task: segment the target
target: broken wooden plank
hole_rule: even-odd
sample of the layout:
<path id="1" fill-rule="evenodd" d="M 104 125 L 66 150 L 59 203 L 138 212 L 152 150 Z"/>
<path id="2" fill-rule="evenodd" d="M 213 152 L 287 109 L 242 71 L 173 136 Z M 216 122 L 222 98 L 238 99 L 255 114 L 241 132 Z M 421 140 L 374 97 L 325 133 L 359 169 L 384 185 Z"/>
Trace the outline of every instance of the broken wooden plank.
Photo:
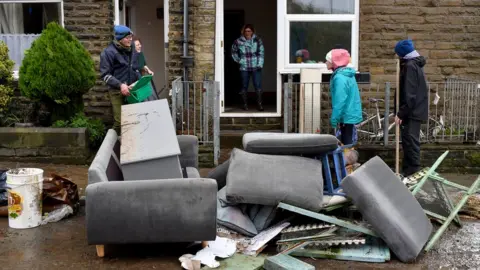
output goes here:
<path id="1" fill-rule="evenodd" d="M 300 260 L 285 254 L 279 254 L 274 256 L 273 256 L 266 259 L 265 260 L 263 268 L 267 270 L 313 270 L 316 268 L 315 267 Z"/>
<path id="2" fill-rule="evenodd" d="M 218 259 L 220 266 L 216 268 L 210 268 L 206 266 L 200 269 L 205 270 L 212 269 L 219 270 L 259 270 L 263 268 L 264 261 L 268 256 L 261 254 L 255 257 L 246 255 L 239 253 L 235 253 L 233 256 L 223 260 Z"/>
<path id="3" fill-rule="evenodd" d="M 388 247 L 382 241 L 378 239 L 370 239 L 369 244 L 361 245 L 357 245 L 337 247 L 332 247 L 324 249 L 308 248 L 297 249 L 290 254 L 293 256 L 306 257 L 330 259 L 354 261 L 364 262 L 381 263 L 385 262 L 390 260 L 390 251 Z"/>
<path id="4" fill-rule="evenodd" d="M 278 207 L 289 211 L 303 215 L 336 225 L 366 234 L 371 236 L 378 237 L 376 233 L 369 229 L 344 220 L 339 219 L 335 217 L 325 215 L 297 207 L 283 203 L 279 203 Z"/>
<path id="5" fill-rule="evenodd" d="M 470 187 L 468 191 L 464 194 L 462 198 L 457 204 L 450 214 L 446 221 L 443 224 L 432 237 L 425 247 L 425 251 L 429 251 L 435 244 L 437 240 L 438 240 L 448 227 L 451 222 L 457 217 L 457 214 L 460 210 L 465 204 L 470 196 L 477 192 L 478 189 L 480 185 L 480 175 L 476 180 Z"/>

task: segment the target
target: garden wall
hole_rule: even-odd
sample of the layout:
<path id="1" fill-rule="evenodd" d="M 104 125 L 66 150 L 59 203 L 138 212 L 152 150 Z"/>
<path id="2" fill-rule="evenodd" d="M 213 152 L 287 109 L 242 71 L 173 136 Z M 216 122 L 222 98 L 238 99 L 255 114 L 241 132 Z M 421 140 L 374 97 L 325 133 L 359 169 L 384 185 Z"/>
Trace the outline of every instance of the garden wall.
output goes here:
<path id="1" fill-rule="evenodd" d="M 466 174 L 469 173 L 476 174 L 480 174 L 480 146 L 469 144 L 426 144 L 421 146 L 421 163 L 422 167 L 430 167 L 447 149 L 449 153 L 436 171 L 443 172 Z M 378 145 L 361 145 L 357 148 L 360 154 L 360 163 L 364 163 L 373 157 L 377 155 L 383 159 L 391 168 L 395 168 L 395 146 L 391 145 L 386 147 Z M 402 151 L 400 151 L 401 159 L 403 155 Z"/>
<path id="2" fill-rule="evenodd" d="M 88 146 L 88 137 L 85 128 L 36 128 L 0 128 L 0 160 L 4 161 L 13 162 L 17 161 L 28 162 L 54 163 L 69 164 L 87 164 L 90 154 Z"/>

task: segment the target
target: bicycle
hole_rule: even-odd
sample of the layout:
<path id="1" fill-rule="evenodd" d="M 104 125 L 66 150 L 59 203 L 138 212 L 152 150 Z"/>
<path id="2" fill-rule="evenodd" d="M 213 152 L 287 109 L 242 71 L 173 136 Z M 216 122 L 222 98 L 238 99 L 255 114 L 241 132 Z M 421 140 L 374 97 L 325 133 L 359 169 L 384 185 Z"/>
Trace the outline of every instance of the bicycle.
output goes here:
<path id="1" fill-rule="evenodd" d="M 368 102 L 375 104 L 375 109 L 376 113 L 369 116 L 365 111 L 363 113 L 365 120 L 360 123 L 356 125 L 357 133 L 367 135 L 371 142 L 376 140 L 379 141 L 383 140 L 384 136 L 384 131 L 383 126 L 385 118 L 380 115 L 380 110 L 378 104 L 380 102 L 385 102 L 381 99 L 370 98 Z M 429 117 L 427 127 L 427 133 L 425 134 L 422 129 L 420 132 L 420 141 L 430 141 L 430 137 L 434 139 L 444 131 L 445 131 L 445 126 L 442 114 L 440 115 L 438 120 L 432 117 Z M 388 117 L 389 117 L 387 132 L 388 136 L 395 136 L 395 134 L 390 134 L 392 129 L 395 127 L 395 114 L 391 113 Z M 366 126 L 370 121 L 373 127 L 372 129 L 374 132 L 367 130 L 362 129 L 362 127 Z"/>
<path id="2" fill-rule="evenodd" d="M 376 113 L 370 116 L 364 111 L 363 114 L 365 120 L 355 126 L 358 134 L 364 134 L 372 141 L 379 140 L 383 139 L 383 131 L 384 133 L 383 126 L 384 118 L 380 114 L 380 110 L 378 104 L 380 102 L 384 102 L 384 100 L 382 99 L 369 98 L 369 102 L 375 104 L 375 109 Z M 394 112 L 389 115 L 389 120 L 388 133 L 395 126 L 394 117 Z M 371 122 L 372 126 L 372 130 L 374 130 L 374 132 L 367 130 L 361 128 L 365 126 Z"/>

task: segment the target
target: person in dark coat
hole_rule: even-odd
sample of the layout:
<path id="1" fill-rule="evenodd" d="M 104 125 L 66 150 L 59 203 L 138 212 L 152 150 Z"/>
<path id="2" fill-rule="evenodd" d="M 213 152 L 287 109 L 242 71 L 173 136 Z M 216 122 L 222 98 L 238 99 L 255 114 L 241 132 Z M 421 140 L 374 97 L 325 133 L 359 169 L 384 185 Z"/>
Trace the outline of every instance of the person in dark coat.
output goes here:
<path id="1" fill-rule="evenodd" d="M 141 76 L 138 70 L 138 55 L 132 45 L 133 32 L 128 27 L 121 25 L 115 25 L 114 30 L 115 38 L 108 47 L 104 49 L 100 56 L 100 71 L 102 80 L 109 86 L 109 95 L 113 110 L 114 122 L 113 128 L 120 134 L 121 116 L 121 106 L 123 105 L 125 97 L 130 95 L 130 91 L 133 83 L 140 79 Z"/>
<path id="2" fill-rule="evenodd" d="M 399 108 L 397 109 L 395 121 L 401 127 L 401 136 L 403 151 L 402 173 L 405 177 L 413 174 L 417 172 L 421 169 L 420 164 L 420 131 L 422 122 L 428 121 L 428 88 L 423 68 L 426 63 L 425 58 L 416 51 L 412 40 L 403 40 L 398 42 L 395 48 L 395 52 L 400 58 L 400 93 Z"/>

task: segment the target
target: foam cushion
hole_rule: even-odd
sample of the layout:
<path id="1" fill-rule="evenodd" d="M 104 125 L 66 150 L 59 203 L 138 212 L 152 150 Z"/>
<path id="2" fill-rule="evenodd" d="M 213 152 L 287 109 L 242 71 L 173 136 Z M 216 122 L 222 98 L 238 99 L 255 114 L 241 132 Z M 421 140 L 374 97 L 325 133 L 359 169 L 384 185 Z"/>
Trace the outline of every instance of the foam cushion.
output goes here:
<path id="1" fill-rule="evenodd" d="M 250 218 L 246 213 L 242 211 L 240 207 L 234 206 L 226 206 L 222 204 L 222 201 L 226 201 L 226 188 L 222 188 L 218 193 L 217 196 L 217 220 L 218 224 L 247 236 L 254 236 L 258 234 L 258 232 L 254 224 Z"/>
<path id="2" fill-rule="evenodd" d="M 432 225 L 418 202 L 411 193 L 382 159 L 377 156 L 371 159 L 366 163 L 344 179 L 341 184 L 348 197 L 350 197 L 364 217 L 371 225 L 378 234 L 402 262 L 409 262 L 414 260 L 419 254 L 427 242 L 432 231 Z"/>
<path id="3" fill-rule="evenodd" d="M 208 173 L 207 178 L 214 179 L 217 181 L 218 188 L 219 190 L 223 188 L 226 184 L 226 178 L 229 166 L 229 160 L 226 161 L 215 168 Z"/>
<path id="4" fill-rule="evenodd" d="M 253 133 L 246 133 L 243 137 L 243 146 L 244 150 L 251 153 L 279 155 L 316 155 L 335 150 L 338 146 L 338 141 L 335 136 L 326 134 L 309 134 L 285 133 L 251 132 Z"/>
<path id="5" fill-rule="evenodd" d="M 230 159 L 230 164 L 227 176 L 226 194 L 228 202 L 238 203 L 257 204 L 271 206 L 276 206 L 282 202 L 313 211 L 318 211 L 322 209 L 323 191 L 323 186 L 322 165 L 320 161 L 308 158 L 292 156 L 262 155 L 249 153 L 239 149 L 233 149 Z"/>

